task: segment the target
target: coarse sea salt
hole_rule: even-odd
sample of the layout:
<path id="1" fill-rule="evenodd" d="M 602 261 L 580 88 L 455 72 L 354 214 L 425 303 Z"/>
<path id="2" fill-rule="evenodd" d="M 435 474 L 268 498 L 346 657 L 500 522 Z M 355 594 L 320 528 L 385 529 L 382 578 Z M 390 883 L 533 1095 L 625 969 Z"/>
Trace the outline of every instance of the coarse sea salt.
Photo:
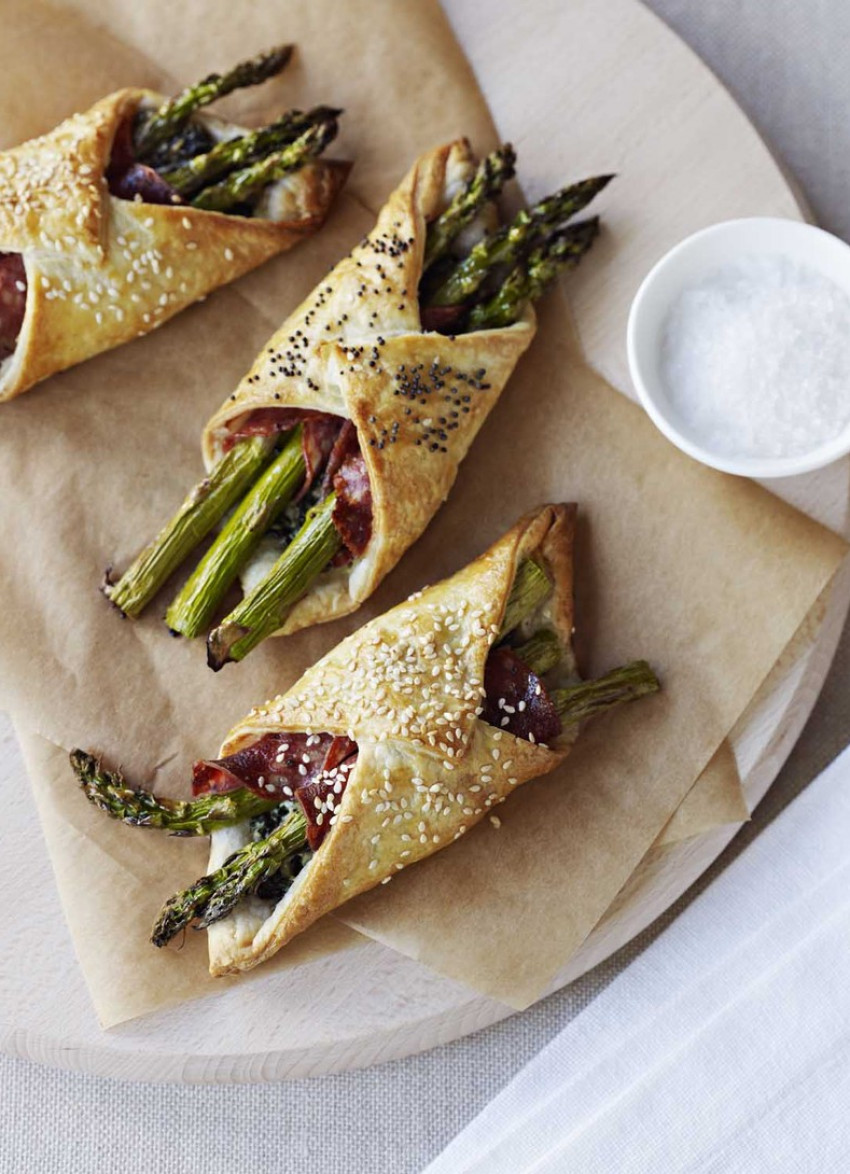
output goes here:
<path id="1" fill-rule="evenodd" d="M 678 417 L 681 428 L 718 455 L 729 457 L 787 457 L 807 454 L 837 437 L 850 423 L 850 298 L 839 286 L 811 267 L 783 255 L 745 255 L 736 262 L 721 267 L 681 293 L 669 311 L 662 332 L 660 372 L 670 406 Z"/>

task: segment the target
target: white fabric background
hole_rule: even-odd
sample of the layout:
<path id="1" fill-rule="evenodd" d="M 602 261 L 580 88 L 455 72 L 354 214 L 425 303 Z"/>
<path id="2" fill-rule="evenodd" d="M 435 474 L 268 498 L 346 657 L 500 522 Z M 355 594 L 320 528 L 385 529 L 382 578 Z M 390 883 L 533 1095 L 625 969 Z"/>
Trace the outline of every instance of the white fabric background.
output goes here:
<path id="1" fill-rule="evenodd" d="M 669 926 L 476 1117 L 423 1174 L 645 1174 L 665 1170 L 683 1174 L 846 1174 L 850 1141 L 847 1107 L 850 1088 L 850 993 L 847 982 L 850 936 L 848 837 L 850 830 L 850 751 L 849 747 Z"/>
<path id="2" fill-rule="evenodd" d="M 190 1087 L 133 1085 L 42 1068 L 31 1063 L 0 1056 L 0 1173 L 57 1174 L 149 1174 L 229 1174 L 249 1170 L 253 1174 L 417 1174 L 553 1035 L 600 991 L 656 934 L 660 925 L 580 982 L 529 1011 L 470 1038 L 423 1055 L 368 1071 L 275 1086 Z M 672 25 L 719 74 L 799 181 L 822 225 L 850 239 L 850 6 L 843 0 L 662 0 L 649 0 L 649 6 Z M 721 868 L 838 753 L 850 736 L 850 635 L 846 633 L 815 713 L 792 756 L 752 823 L 720 861 Z"/>

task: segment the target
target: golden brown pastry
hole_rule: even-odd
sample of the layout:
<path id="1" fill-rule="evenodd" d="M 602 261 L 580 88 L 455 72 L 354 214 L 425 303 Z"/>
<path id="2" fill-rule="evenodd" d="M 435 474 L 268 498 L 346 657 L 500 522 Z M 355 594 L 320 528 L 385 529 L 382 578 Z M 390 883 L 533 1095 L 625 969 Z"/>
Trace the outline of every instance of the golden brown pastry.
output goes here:
<path id="1" fill-rule="evenodd" d="M 576 679 L 571 648 L 573 507 L 549 506 L 521 520 L 485 554 L 459 572 L 367 624 L 325 656 L 284 695 L 253 711 L 226 737 L 219 756 L 229 757 L 270 733 L 329 734 L 356 743 L 356 759 L 337 802 L 325 816 L 330 828 L 287 892 L 273 907 L 256 897 L 242 902 L 230 916 L 209 927 L 210 970 L 214 975 L 247 969 L 263 961 L 322 915 L 459 838 L 521 784 L 554 768 L 566 755 L 577 731 L 570 726 L 544 746 L 488 724 L 480 713 L 487 657 L 498 635 L 518 566 L 530 556 L 540 561 L 555 587 L 546 605 L 545 624 L 556 632 L 564 651 L 556 684 Z M 245 841 L 246 827 L 216 831 L 211 838 L 210 873 Z"/>
<path id="2" fill-rule="evenodd" d="M 203 440 L 205 463 L 212 468 L 230 437 L 250 425 L 254 414 L 296 409 L 326 413 L 354 423 L 371 490 L 371 532 L 364 549 L 349 564 L 324 571 L 307 595 L 291 609 L 279 630 L 282 635 L 353 612 L 367 598 L 425 528 L 448 495 L 461 462 L 535 332 L 535 314 L 530 304 L 516 323 L 504 328 L 448 336 L 422 329 L 418 294 L 427 228 L 476 168 L 468 141 L 461 139 L 421 155 L 385 205 L 371 234 L 340 263 L 270 339 L 239 386 L 207 424 Z"/>
<path id="3" fill-rule="evenodd" d="M 180 509 L 105 594 L 126 615 L 136 617 L 203 538 L 233 510 L 165 613 L 171 631 L 191 638 L 208 631 L 208 662 L 213 669 L 243 658 L 265 638 L 331 620 L 356 610 L 421 534 L 451 490 L 460 464 L 535 333 L 534 301 L 564 268 L 577 264 L 598 233 L 598 217 L 567 224 L 609 181 L 607 175 L 571 184 L 500 227 L 494 199 L 514 168 L 514 150 L 506 144 L 477 163 L 465 138 L 422 154 L 381 210 L 375 228 L 332 270 L 267 343 L 249 372 L 204 428 L 203 449 L 208 474 L 188 495 Z M 230 587 L 240 577 L 245 598 L 215 625 Z"/>
<path id="4" fill-rule="evenodd" d="M 591 682 L 579 680 L 572 648 L 574 506 L 546 506 L 526 516 L 471 565 L 370 622 L 331 651 L 283 695 L 254 710 L 226 737 L 218 758 L 193 764 L 193 800 L 177 802 L 128 788 L 120 774 L 106 771 L 93 756 L 75 750 L 71 761 L 89 799 L 108 814 L 130 824 L 211 837 L 210 873 L 167 902 L 153 928 L 152 942 L 161 947 L 191 924 L 208 929 L 211 972 L 222 974 L 254 967 L 324 914 L 460 838 L 519 785 L 558 766 L 568 752 L 581 721 L 599 711 L 657 690 L 658 682 L 646 662 L 636 662 Z"/>
<path id="5" fill-rule="evenodd" d="M 114 140 L 138 109 L 160 107 L 164 97 L 141 89 L 124 89 L 101 100 L 85 113 L 76 114 L 49 133 L 0 154 L 0 401 L 19 394 L 48 376 L 153 329 L 195 301 L 319 229 L 347 173 L 348 165 L 315 160 L 279 181 L 272 219 L 210 211 L 192 206 L 143 202 L 112 195 L 106 178 Z M 195 116 L 215 139 L 234 137 L 241 129 L 204 114 Z"/>

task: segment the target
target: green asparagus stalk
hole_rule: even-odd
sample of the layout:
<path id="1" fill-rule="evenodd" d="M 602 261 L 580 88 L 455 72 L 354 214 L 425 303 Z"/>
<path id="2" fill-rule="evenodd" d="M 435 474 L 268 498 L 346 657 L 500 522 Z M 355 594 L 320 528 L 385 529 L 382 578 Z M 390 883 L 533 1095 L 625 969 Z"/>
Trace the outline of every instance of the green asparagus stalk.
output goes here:
<path id="1" fill-rule="evenodd" d="M 237 89 L 260 84 L 283 70 L 291 58 L 294 46 L 283 45 L 240 64 L 224 74 L 212 74 L 167 101 L 137 125 L 135 136 L 135 145 L 138 156 L 142 158 L 168 139 L 179 132 L 196 110 Z"/>
<path id="2" fill-rule="evenodd" d="M 107 583 L 103 589 L 107 597 L 127 616 L 137 617 L 170 575 L 212 529 L 250 486 L 268 459 L 273 441 L 264 437 L 252 437 L 237 443 L 221 459 L 209 474 L 193 488 L 173 517 L 138 557 L 116 584 Z"/>
<path id="3" fill-rule="evenodd" d="M 299 424 L 289 435 L 279 454 L 263 472 L 227 522 L 167 611 L 166 622 L 171 631 L 192 638 L 206 630 L 218 605 L 225 593 L 256 548 L 262 537 L 302 485 L 306 472 L 302 448 L 302 429 Z"/>
<path id="4" fill-rule="evenodd" d="M 225 212 L 236 206 L 249 202 L 267 186 L 303 165 L 307 160 L 320 154 L 337 133 L 338 125 L 335 118 L 330 118 L 310 127 L 296 139 L 262 159 L 232 173 L 219 182 L 200 191 L 191 201 L 194 206 L 206 210 Z"/>
<path id="5" fill-rule="evenodd" d="M 241 898 L 253 894 L 261 884 L 279 872 L 293 854 L 303 849 L 306 843 L 306 818 L 301 810 L 296 809 L 265 839 L 250 843 L 230 856 L 218 870 L 201 878 L 190 888 L 173 896 L 162 909 L 153 927 L 151 939 L 154 945 L 161 947 L 192 922 L 199 928 L 204 928 L 227 916 Z"/>
<path id="6" fill-rule="evenodd" d="M 532 558 L 527 558 L 518 566 L 501 625 L 500 635 L 502 639 L 519 626 L 523 621 L 543 604 L 552 591 L 552 584 L 543 567 Z"/>
<path id="7" fill-rule="evenodd" d="M 153 793 L 129 786 L 120 771 L 106 771 L 94 756 L 76 748 L 70 755 L 70 762 L 85 795 L 95 806 L 110 816 L 132 826 L 149 827 L 166 830 L 177 836 L 207 835 L 216 830 L 236 824 L 268 811 L 279 804 L 280 798 L 263 798 L 245 787 L 222 794 L 209 794 L 190 801 L 180 801 L 157 797 Z"/>
<path id="8" fill-rule="evenodd" d="M 432 306 L 452 306 L 467 302 L 478 290 L 495 265 L 513 265 L 526 250 L 573 215 L 582 210 L 610 181 L 612 176 L 606 175 L 581 181 L 547 197 L 530 209 L 521 211 L 512 222 L 480 241 L 428 298 L 428 304 Z"/>
<path id="9" fill-rule="evenodd" d="M 309 588 L 339 550 L 342 543 L 333 521 L 336 494 L 332 493 L 308 513 L 301 528 L 267 575 L 257 586 L 208 637 L 208 664 L 216 672 L 228 662 L 241 660 L 255 647 L 280 627 L 288 611 Z"/>
<path id="10" fill-rule="evenodd" d="M 453 241 L 474 218 L 487 202 L 497 198 L 505 182 L 514 177 L 516 157 L 513 147 L 509 144 L 505 144 L 482 160 L 470 181 L 453 199 L 443 213 L 428 226 L 424 262 L 425 270 L 439 257 L 446 254 Z"/>
<path id="11" fill-rule="evenodd" d="M 291 110 L 270 125 L 236 138 L 219 142 L 209 151 L 191 158 L 181 166 L 159 170 L 161 175 L 184 199 L 193 196 L 203 188 L 219 180 L 229 173 L 259 161 L 272 152 L 290 143 L 314 125 L 334 119 L 341 114 L 341 110 L 322 106 L 306 113 Z"/>
<path id="12" fill-rule="evenodd" d="M 531 636 L 527 641 L 513 649 L 515 654 L 538 678 L 557 666 L 563 655 L 563 649 L 556 633 L 551 629 L 540 629 Z"/>
<path id="13" fill-rule="evenodd" d="M 512 324 L 518 319 L 528 301 L 536 301 L 560 272 L 576 266 L 591 246 L 599 231 L 599 220 L 594 217 L 553 234 L 512 271 L 492 298 L 473 307 L 469 312 L 466 329 L 471 331 L 504 327 Z"/>
<path id="14" fill-rule="evenodd" d="M 575 724 L 616 705 L 657 692 L 661 685 L 647 661 L 639 660 L 610 672 L 597 680 L 584 682 L 567 688 L 553 690 L 550 696 L 556 707 L 564 725 Z"/>

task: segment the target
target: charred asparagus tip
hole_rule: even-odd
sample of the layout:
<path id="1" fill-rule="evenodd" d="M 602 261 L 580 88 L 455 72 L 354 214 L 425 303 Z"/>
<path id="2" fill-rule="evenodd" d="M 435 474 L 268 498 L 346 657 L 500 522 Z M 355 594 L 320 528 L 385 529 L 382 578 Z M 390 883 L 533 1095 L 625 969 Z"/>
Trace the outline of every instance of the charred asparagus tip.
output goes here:
<path id="1" fill-rule="evenodd" d="M 428 226 L 424 262 L 425 269 L 446 253 L 454 240 L 488 202 L 496 199 L 507 181 L 515 175 L 516 154 L 511 144 L 504 144 L 481 162 L 469 182 L 452 200 L 443 213 Z"/>
<path id="2" fill-rule="evenodd" d="M 308 160 L 319 155 L 337 134 L 338 126 L 336 118 L 329 118 L 322 122 L 311 126 L 295 140 L 262 159 L 228 175 L 218 183 L 203 189 L 191 200 L 194 206 L 205 210 L 225 212 L 239 205 L 248 203 L 261 193 L 263 189 L 304 164 Z"/>
<path id="3" fill-rule="evenodd" d="M 438 288 L 430 293 L 428 301 L 429 306 L 453 306 L 468 303 L 484 282 L 495 266 L 514 265 L 525 252 L 536 245 L 546 236 L 584 208 L 609 183 L 613 176 L 604 175 L 580 181 L 546 197 L 529 209 L 520 211 L 514 220 L 475 245 L 468 255 L 457 265 Z"/>
<path id="4" fill-rule="evenodd" d="M 642 659 L 610 672 L 597 680 L 584 682 L 574 686 L 552 691 L 551 697 L 565 726 L 576 723 L 612 707 L 659 691 L 660 683 L 649 664 Z"/>
<path id="5" fill-rule="evenodd" d="M 594 217 L 553 233 L 511 272 L 491 299 L 472 307 L 467 319 L 467 329 L 471 331 L 506 327 L 517 321 L 528 302 L 536 301 L 560 273 L 575 267 L 591 247 L 599 231 L 599 218 Z"/>
<path id="6" fill-rule="evenodd" d="M 504 638 L 545 602 L 552 590 L 552 583 L 542 566 L 534 558 L 526 558 L 517 569 L 506 607 L 500 632 L 500 638 Z"/>
<path id="7" fill-rule="evenodd" d="M 158 797 L 148 791 L 128 785 L 122 772 L 105 770 L 97 757 L 75 748 L 70 755 L 70 762 L 85 795 L 94 805 L 111 817 L 132 826 L 158 828 L 176 835 L 208 835 L 213 831 L 239 823 L 271 809 L 278 804 L 279 799 L 261 797 L 245 787 L 222 794 L 209 794 L 187 802 Z"/>
<path id="8" fill-rule="evenodd" d="M 266 437 L 251 437 L 236 444 L 222 457 L 207 477 L 197 484 L 185 499 L 177 512 L 156 537 L 139 555 L 117 583 L 105 582 L 102 589 L 107 598 L 126 616 L 137 617 L 169 577 L 249 487 L 269 457 L 271 442 Z"/>
<path id="9" fill-rule="evenodd" d="M 230 856 L 218 870 L 199 879 L 194 885 L 170 898 L 161 911 L 152 929 L 151 942 L 160 948 L 194 921 L 198 928 L 204 928 L 226 916 L 241 898 L 253 894 L 262 883 L 278 873 L 292 855 L 302 850 L 306 843 L 306 818 L 301 810 L 296 809 L 265 839 L 250 843 Z"/>
<path id="10" fill-rule="evenodd" d="M 182 91 L 151 114 L 136 128 L 135 141 L 137 154 L 141 157 L 181 129 L 196 110 L 237 89 L 260 84 L 283 70 L 290 60 L 294 49 L 293 45 L 287 43 L 239 64 L 224 74 L 214 73 Z"/>
<path id="11" fill-rule="evenodd" d="M 301 528 L 267 575 L 257 586 L 208 637 L 208 665 L 216 672 L 230 661 L 241 660 L 255 647 L 279 628 L 290 608 L 303 596 L 341 547 L 342 542 L 332 519 L 337 495 L 332 493 L 308 513 Z"/>
<path id="12" fill-rule="evenodd" d="M 305 113 L 290 110 L 274 123 L 236 138 L 219 142 L 206 153 L 196 155 L 180 166 L 167 169 L 160 169 L 160 175 L 186 199 L 231 172 L 259 162 L 273 152 L 292 142 L 312 126 L 322 123 L 333 122 L 343 113 L 341 109 L 322 106 Z"/>

